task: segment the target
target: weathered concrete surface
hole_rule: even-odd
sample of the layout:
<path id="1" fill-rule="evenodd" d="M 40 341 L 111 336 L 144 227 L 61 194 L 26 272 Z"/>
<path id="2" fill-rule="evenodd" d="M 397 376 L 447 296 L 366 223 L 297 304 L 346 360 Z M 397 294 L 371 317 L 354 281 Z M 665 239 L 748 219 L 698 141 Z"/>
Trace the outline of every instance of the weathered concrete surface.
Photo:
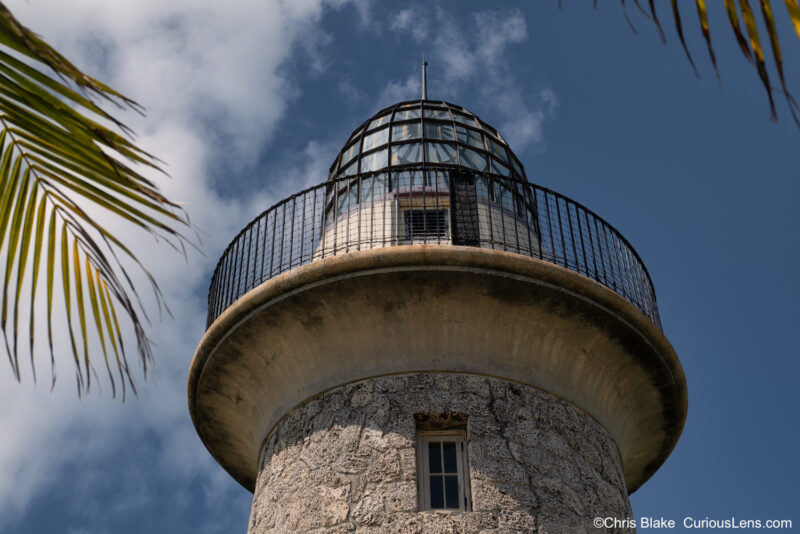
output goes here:
<path id="1" fill-rule="evenodd" d="M 348 532 L 361 533 L 506 533 L 573 534 L 601 532 L 591 524 L 594 517 L 629 518 L 631 513 L 618 452 L 608 432 L 589 416 L 553 395 L 512 382 L 473 375 L 446 373 L 428 373 L 375 378 L 333 389 L 290 411 L 269 434 L 262 451 L 248 534 Z M 465 413 L 472 510 L 466 513 L 418 512 L 415 413 Z"/>
<path id="2" fill-rule="evenodd" d="M 199 435 L 219 463 L 247 489 L 254 489 L 259 451 L 267 433 L 287 411 L 323 391 L 349 382 L 388 374 L 427 371 L 458 371 L 514 380 L 553 393 L 579 407 L 607 429 L 619 448 L 628 492 L 635 490 L 662 464 L 679 438 L 687 408 L 686 382 L 678 358 L 662 333 L 645 315 L 613 291 L 573 271 L 517 254 L 468 247 L 420 245 L 373 250 L 319 260 L 279 276 L 252 290 L 224 312 L 205 333 L 192 362 L 188 388 L 190 412 Z"/>

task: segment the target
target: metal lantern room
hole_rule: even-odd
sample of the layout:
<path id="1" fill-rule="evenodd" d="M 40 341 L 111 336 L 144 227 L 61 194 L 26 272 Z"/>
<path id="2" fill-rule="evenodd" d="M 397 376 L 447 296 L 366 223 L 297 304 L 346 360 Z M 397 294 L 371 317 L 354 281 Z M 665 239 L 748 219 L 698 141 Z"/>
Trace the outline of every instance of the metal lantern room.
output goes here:
<path id="1" fill-rule="evenodd" d="M 362 124 L 353 132 L 336 158 L 330 170 L 330 180 L 385 169 L 400 169 L 428 164 L 432 164 L 440 167 L 490 173 L 521 180 L 526 179 L 524 167 L 498 131 L 461 106 L 442 101 L 418 100 L 397 103 L 380 111 Z"/>

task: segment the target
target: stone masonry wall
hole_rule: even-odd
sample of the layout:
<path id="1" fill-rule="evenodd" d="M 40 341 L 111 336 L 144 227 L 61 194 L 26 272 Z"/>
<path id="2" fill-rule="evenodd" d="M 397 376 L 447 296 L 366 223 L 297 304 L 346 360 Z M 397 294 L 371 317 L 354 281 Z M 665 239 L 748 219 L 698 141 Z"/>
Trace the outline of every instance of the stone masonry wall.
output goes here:
<path id="1" fill-rule="evenodd" d="M 451 373 L 419 373 L 375 378 L 333 389 L 289 412 L 268 435 L 262 453 L 248 534 L 277 533 L 489 533 L 592 534 L 604 532 L 591 526 L 593 517 L 632 517 L 617 450 L 609 434 L 592 418 L 568 403 L 535 388 L 481 376 Z M 423 413 L 467 413 L 467 444 L 472 510 L 466 513 L 418 512 L 415 414 Z"/>

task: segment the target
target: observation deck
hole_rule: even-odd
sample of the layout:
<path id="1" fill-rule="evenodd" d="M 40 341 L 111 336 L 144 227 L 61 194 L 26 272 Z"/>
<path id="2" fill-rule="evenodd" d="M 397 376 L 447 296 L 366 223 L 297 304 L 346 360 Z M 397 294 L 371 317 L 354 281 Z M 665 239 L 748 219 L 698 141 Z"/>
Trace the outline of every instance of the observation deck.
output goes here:
<path id="1" fill-rule="evenodd" d="M 259 285 L 282 273 L 317 260 L 358 251 L 408 245 L 445 245 L 468 246 L 516 253 L 560 266 L 598 282 L 625 298 L 660 328 L 660 322 L 653 285 L 643 261 L 625 238 L 601 217 L 582 205 L 556 192 L 512 177 L 429 164 L 400 170 L 371 172 L 333 179 L 295 194 L 266 210 L 247 225 L 226 248 L 214 272 L 209 292 L 207 326 L 240 297 Z M 473 209 L 452 209 L 461 203 Z"/>

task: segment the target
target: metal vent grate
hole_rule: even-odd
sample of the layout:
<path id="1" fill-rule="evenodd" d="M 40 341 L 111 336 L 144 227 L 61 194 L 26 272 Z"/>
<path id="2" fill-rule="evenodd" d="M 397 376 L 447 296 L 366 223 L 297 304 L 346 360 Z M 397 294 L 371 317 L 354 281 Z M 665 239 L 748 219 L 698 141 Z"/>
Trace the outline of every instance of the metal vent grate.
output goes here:
<path id="1" fill-rule="evenodd" d="M 413 209 L 404 211 L 405 223 L 405 239 L 447 237 L 447 227 L 446 218 L 447 210 L 442 209 L 434 210 Z"/>

